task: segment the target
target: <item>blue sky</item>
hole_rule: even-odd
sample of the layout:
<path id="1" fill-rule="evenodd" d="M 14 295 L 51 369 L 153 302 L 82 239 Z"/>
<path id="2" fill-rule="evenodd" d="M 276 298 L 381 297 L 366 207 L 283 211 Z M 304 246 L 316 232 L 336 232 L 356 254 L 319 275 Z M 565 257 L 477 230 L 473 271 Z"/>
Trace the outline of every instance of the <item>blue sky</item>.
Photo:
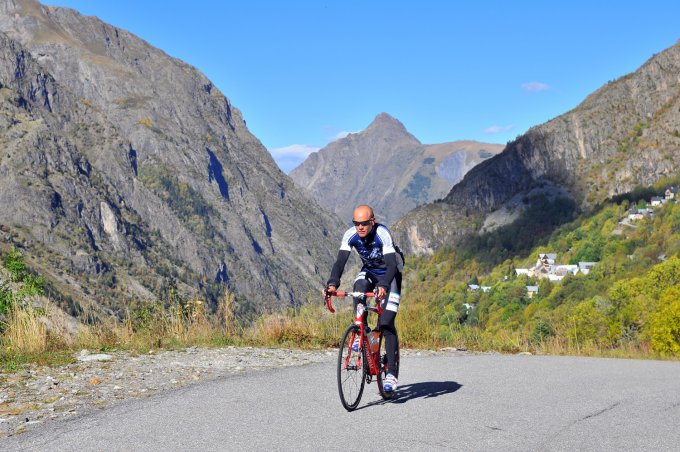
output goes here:
<path id="1" fill-rule="evenodd" d="M 133 33 L 171 55 L 197 67 L 240 109 L 251 132 L 268 148 L 283 171 L 288 172 L 313 151 L 350 132 L 363 131 L 379 112 L 386 112 L 400 120 L 419 141 L 428 144 L 468 139 L 496 143 L 506 143 L 527 130 L 573 108 L 597 88 L 638 68 L 653 55 L 673 45 L 680 37 L 680 0 L 617 1 L 399 1 L 283 1 L 65 0 L 45 0 L 45 4 L 70 7 Z"/>

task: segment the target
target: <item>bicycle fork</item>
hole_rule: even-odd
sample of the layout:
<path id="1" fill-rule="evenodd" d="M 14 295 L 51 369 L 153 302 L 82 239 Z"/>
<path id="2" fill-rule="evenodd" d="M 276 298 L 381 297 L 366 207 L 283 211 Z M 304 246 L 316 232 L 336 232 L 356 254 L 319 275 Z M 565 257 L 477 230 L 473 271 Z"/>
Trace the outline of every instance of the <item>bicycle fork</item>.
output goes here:
<path id="1" fill-rule="evenodd" d="M 365 335 L 362 331 L 363 329 L 361 326 L 359 333 L 354 333 L 351 337 L 349 343 L 349 349 L 344 365 L 347 370 L 360 370 L 364 364 L 363 361 L 364 357 L 362 350 L 365 345 L 369 343 Z M 367 381 L 370 383 L 372 375 L 377 375 L 379 371 L 380 359 L 379 351 L 377 352 L 367 351 L 366 356 L 367 361 L 366 364 L 368 368 Z M 350 365 L 350 361 L 353 353 L 358 353 L 357 364 L 357 369 L 353 369 Z M 353 344 L 356 338 L 357 334 L 359 335 L 359 347 L 356 352 L 352 350 L 351 344 Z"/>

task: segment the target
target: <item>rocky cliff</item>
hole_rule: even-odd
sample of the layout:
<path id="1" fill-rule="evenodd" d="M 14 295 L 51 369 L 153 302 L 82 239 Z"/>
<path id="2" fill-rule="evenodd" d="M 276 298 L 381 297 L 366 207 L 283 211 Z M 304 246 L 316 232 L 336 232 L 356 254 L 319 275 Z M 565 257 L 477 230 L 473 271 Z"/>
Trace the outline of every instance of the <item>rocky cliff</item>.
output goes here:
<path id="1" fill-rule="evenodd" d="M 190 294 L 216 295 L 223 286 L 236 291 L 242 303 L 257 309 L 298 304 L 322 283 L 336 253 L 337 236 L 343 225 L 332 215 L 318 215 L 319 207 L 280 171 L 262 144 L 249 132 L 239 110 L 198 70 L 162 52 L 130 33 L 68 9 L 44 6 L 32 0 L 0 0 L 0 242 L 20 246 L 32 268 L 48 276 L 52 291 L 73 314 L 121 309 L 125 300 L 154 298 L 169 288 Z"/>
<path id="2" fill-rule="evenodd" d="M 319 203 L 337 214 L 348 222 L 356 205 L 365 203 L 373 206 L 379 220 L 389 225 L 417 206 L 444 197 L 455 183 L 461 179 L 466 172 L 480 162 L 500 152 L 504 146 L 470 141 L 462 141 L 424 146 L 396 119 L 385 113 L 380 113 L 364 131 L 352 134 L 334 142 L 308 157 L 304 162 L 290 173 L 290 177 L 300 186 L 308 190 Z"/>
<path id="3" fill-rule="evenodd" d="M 397 235 L 410 252 L 429 253 L 444 245 L 455 243 L 462 235 L 479 229 L 491 217 L 512 219 L 514 215 L 497 215 L 511 206 L 521 208 L 537 192 L 567 195 L 576 200 L 583 209 L 589 209 L 609 197 L 629 191 L 638 185 L 651 185 L 664 177 L 677 173 L 680 162 L 680 41 L 668 49 L 654 56 L 636 71 L 604 86 L 591 95 L 574 109 L 544 124 L 535 127 L 508 145 L 501 154 L 476 166 L 450 192 L 442 202 L 428 205 L 412 211 L 397 224 Z"/>

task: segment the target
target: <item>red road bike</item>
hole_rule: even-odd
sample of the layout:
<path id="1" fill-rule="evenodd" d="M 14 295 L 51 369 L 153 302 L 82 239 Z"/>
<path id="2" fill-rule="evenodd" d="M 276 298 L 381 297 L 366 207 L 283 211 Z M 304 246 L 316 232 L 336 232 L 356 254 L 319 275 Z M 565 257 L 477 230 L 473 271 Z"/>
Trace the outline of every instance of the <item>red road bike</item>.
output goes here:
<path id="1" fill-rule="evenodd" d="M 337 379 L 339 393 L 342 405 L 349 411 L 353 411 L 358 406 L 362 396 L 365 384 L 372 382 L 374 376 L 377 377 L 378 390 L 383 399 L 388 400 L 392 398 L 394 391 L 385 391 L 383 385 L 384 379 L 388 373 L 387 356 L 382 333 L 377 322 L 374 330 L 369 335 L 362 319 L 364 311 L 371 312 L 381 315 L 383 310 L 379 303 L 375 307 L 371 307 L 364 303 L 358 303 L 354 322 L 348 326 L 343 335 L 339 348 L 337 366 Z M 335 312 L 331 300 L 332 296 L 343 297 L 356 297 L 364 299 L 375 297 L 375 293 L 351 292 L 326 292 L 325 299 L 327 307 L 331 313 Z M 352 347 L 357 337 L 359 338 L 359 349 L 355 352 Z M 399 353 L 397 349 L 396 364 L 398 366 Z"/>

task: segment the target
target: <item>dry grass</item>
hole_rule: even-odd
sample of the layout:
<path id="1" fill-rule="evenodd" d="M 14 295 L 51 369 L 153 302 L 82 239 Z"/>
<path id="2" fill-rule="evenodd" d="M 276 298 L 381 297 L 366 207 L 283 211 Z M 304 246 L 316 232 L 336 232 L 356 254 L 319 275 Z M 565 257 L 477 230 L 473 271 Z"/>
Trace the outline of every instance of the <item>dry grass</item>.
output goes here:
<path id="1" fill-rule="evenodd" d="M 235 305 L 235 298 L 234 294 L 227 290 L 222 298 L 219 302 L 217 312 L 217 320 L 219 323 L 223 333 L 227 336 L 234 336 L 237 332 L 237 327 L 234 309 Z"/>
<path id="2" fill-rule="evenodd" d="M 250 342 L 263 345 L 290 345 L 311 347 L 326 346 L 336 346 L 341 336 L 351 319 L 351 309 L 347 307 L 340 308 L 334 316 L 319 306 L 307 306 L 297 311 L 292 311 L 285 314 L 280 313 L 268 315 L 260 318 L 253 326 L 244 331 L 244 338 Z"/>
<path id="3" fill-rule="evenodd" d="M 320 305 L 308 305 L 297 310 L 263 316 L 248 328 L 239 325 L 234 314 L 234 297 L 227 292 L 218 305 L 216 314 L 209 314 L 200 300 L 174 304 L 169 310 L 155 312 L 143 326 L 137 325 L 130 315 L 122 321 L 113 320 L 94 326 L 81 325 L 76 336 L 58 335 L 59 328 L 46 329 L 46 324 L 58 322 L 54 312 L 29 308 L 17 308 L 13 311 L 2 337 L 6 350 L 12 350 L 11 357 L 8 352 L 2 357 L 6 368 L 8 360 L 18 363 L 44 361 L 47 354 L 63 356 L 66 350 L 75 351 L 83 348 L 105 351 L 115 349 L 135 350 L 143 353 L 151 349 L 199 346 L 248 345 L 275 347 L 285 346 L 300 347 L 336 347 L 343 332 L 352 319 L 351 302 L 336 306 L 337 312 L 333 315 Z M 593 344 L 577 343 L 562 336 L 550 336 L 539 342 L 531 341 L 521 332 L 483 330 L 477 327 L 463 326 L 436 327 L 437 321 L 428 317 L 426 311 L 406 309 L 396 318 L 402 347 L 430 349 L 449 347 L 479 351 L 498 351 L 506 353 L 530 352 L 535 354 L 613 357 L 618 358 L 659 358 L 644 344 L 623 344 L 615 348 L 600 348 Z M 372 327 L 376 319 L 372 315 L 368 320 Z"/>
<path id="4" fill-rule="evenodd" d="M 43 317 L 40 312 L 29 306 L 22 308 L 15 304 L 6 329 L 4 335 L 7 346 L 12 348 L 17 351 L 25 353 L 37 353 L 44 352 L 47 348 L 47 329 Z"/>

